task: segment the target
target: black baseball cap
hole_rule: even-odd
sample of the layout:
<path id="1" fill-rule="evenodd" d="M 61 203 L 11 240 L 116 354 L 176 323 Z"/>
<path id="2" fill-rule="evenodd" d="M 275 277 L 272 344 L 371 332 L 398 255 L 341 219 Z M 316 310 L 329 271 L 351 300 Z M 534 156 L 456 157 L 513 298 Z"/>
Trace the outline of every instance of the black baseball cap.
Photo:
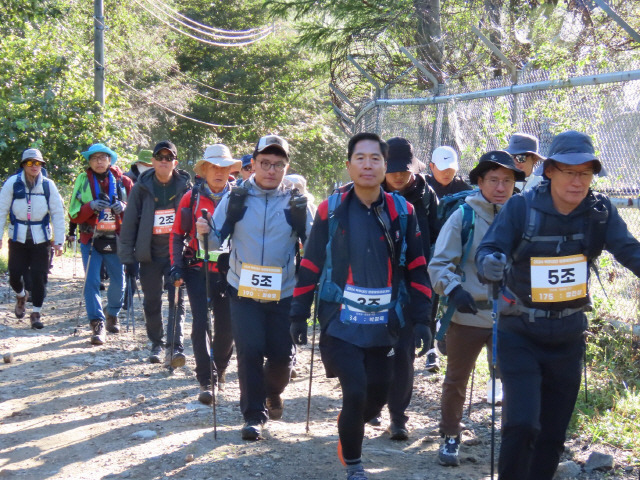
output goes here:
<path id="1" fill-rule="evenodd" d="M 155 145 L 153 152 L 153 156 L 157 155 L 162 149 L 166 149 L 170 151 L 171 152 L 173 156 L 177 158 L 177 150 L 176 146 L 170 141 L 166 140 L 160 142 Z"/>

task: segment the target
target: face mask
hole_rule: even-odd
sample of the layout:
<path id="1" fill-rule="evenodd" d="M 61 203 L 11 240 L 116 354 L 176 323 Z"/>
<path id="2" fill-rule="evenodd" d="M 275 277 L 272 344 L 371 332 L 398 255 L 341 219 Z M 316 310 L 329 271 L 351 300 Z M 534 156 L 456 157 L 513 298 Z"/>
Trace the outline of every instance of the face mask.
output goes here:
<path id="1" fill-rule="evenodd" d="M 138 170 L 140 174 L 141 174 L 148 170 L 152 168 L 152 167 L 147 165 L 141 164 L 137 164 Z"/>

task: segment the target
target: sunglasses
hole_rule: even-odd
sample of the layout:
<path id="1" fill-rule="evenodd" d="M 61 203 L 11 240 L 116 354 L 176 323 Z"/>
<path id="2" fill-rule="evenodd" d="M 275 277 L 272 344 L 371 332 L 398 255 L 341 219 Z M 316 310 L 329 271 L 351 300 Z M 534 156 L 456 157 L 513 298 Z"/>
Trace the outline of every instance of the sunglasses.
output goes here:
<path id="1" fill-rule="evenodd" d="M 527 160 L 527 154 L 516 154 L 512 156 L 517 163 L 525 163 Z"/>
<path id="2" fill-rule="evenodd" d="M 28 167 L 37 166 L 37 167 L 41 167 L 45 164 L 43 162 L 36 160 L 28 160 L 22 163 L 22 164 Z"/>
<path id="3" fill-rule="evenodd" d="M 242 166 L 242 170 L 246 171 L 250 171 L 252 169 L 252 165 L 248 165 L 243 167 Z"/>
<path id="4" fill-rule="evenodd" d="M 157 155 L 153 157 L 158 161 L 162 161 L 171 162 L 175 160 L 175 159 L 176 158 L 171 155 Z"/>

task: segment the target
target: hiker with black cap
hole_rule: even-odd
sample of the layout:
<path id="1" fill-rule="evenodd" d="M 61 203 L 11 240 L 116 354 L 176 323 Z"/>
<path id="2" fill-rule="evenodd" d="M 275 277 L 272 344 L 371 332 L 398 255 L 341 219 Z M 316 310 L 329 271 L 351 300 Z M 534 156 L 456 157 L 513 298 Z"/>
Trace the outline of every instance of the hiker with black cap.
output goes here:
<path id="1" fill-rule="evenodd" d="M 499 480 L 552 480 L 563 450 L 566 432 L 580 387 L 582 361 L 585 350 L 585 334 L 588 324 L 585 312 L 592 309 L 588 288 L 590 267 L 597 267 L 597 258 L 605 248 L 623 265 L 640 276 L 640 244 L 633 236 L 607 196 L 590 190 L 590 183 L 602 167 L 589 136 L 578 131 L 565 131 L 554 138 L 543 166 L 546 181 L 507 202 L 479 246 L 475 257 L 479 275 L 484 282 L 502 285 L 499 302 L 497 357 L 501 370 L 504 393 L 502 436 L 498 468 Z"/>
<path id="2" fill-rule="evenodd" d="M 81 254 L 85 271 L 84 299 L 92 333 L 90 340 L 91 344 L 102 345 L 106 340 L 106 331 L 116 334 L 120 331 L 118 316 L 121 309 L 124 295 L 124 273 L 123 266 L 117 255 L 117 237 L 120 233 L 123 213 L 126 206 L 127 197 L 132 187 L 132 181 L 123 175 L 119 167 L 115 165 L 118 157 L 117 153 L 101 143 L 95 143 L 82 153 L 90 166 L 76 178 L 69 206 L 69 216 L 72 221 L 79 225 Z M 102 306 L 100 292 L 100 270 L 104 262 L 110 279 L 107 293 L 106 317 Z"/>
<path id="3" fill-rule="evenodd" d="M 387 192 L 398 192 L 414 207 L 421 236 L 423 252 L 428 261 L 432 245 L 437 239 L 439 228 L 437 214 L 438 199 L 434 191 L 427 183 L 423 175 L 417 173 L 420 167 L 414 155 L 412 144 L 405 138 L 395 137 L 387 140 L 388 155 L 385 179 L 381 186 Z M 412 322 L 405 322 L 405 326 L 400 330 L 398 340 L 394 347 L 393 373 L 387 402 L 391 420 L 388 430 L 391 440 L 406 440 L 409 434 L 407 426 L 408 417 L 405 412 L 411 400 L 413 388 L 415 349 L 415 341 Z M 432 329 L 432 338 L 435 334 L 435 322 L 430 322 Z M 429 348 L 433 350 L 433 339 Z"/>
<path id="4" fill-rule="evenodd" d="M 30 318 L 31 329 L 40 329 L 44 327 L 41 317 L 41 310 L 46 294 L 46 288 L 48 277 L 50 248 L 53 243 L 56 256 L 62 255 L 65 238 L 65 222 L 63 202 L 53 181 L 42 175 L 42 168 L 46 163 L 39 149 L 31 148 L 23 152 L 20 165 L 21 171 L 7 179 L 0 192 L 0 234 L 3 232 L 7 216 L 10 220 L 8 231 L 8 265 L 10 286 L 16 293 L 16 303 L 14 311 L 16 318 L 22 319 L 26 312 L 27 293 L 25 289 L 26 281 L 30 279 L 33 308 Z M 0 235 L 0 248 L 2 247 L 2 240 Z M 53 224 L 53 236 L 50 228 Z"/>
<path id="5" fill-rule="evenodd" d="M 375 133 L 362 132 L 353 136 L 348 142 L 346 168 L 353 182 L 331 196 L 319 205 L 311 234 L 305 248 L 291 310 L 291 334 L 296 344 L 305 344 L 307 340 L 307 320 L 310 316 L 316 285 L 318 289 L 317 315 L 320 325 L 320 352 L 327 376 L 339 379 L 342 393 L 342 407 L 338 417 L 338 459 L 346 467 L 347 480 L 367 480 L 361 458 L 365 424 L 377 415 L 387 401 L 391 382 L 395 348 L 401 329 L 408 323 L 412 324 L 416 348 L 421 348 L 421 354 L 426 353 L 431 339 L 430 329 L 431 291 L 414 207 L 399 194 L 385 192 L 381 187 L 387 168 L 388 145 Z"/>
<path id="6" fill-rule="evenodd" d="M 203 208 L 211 213 L 215 211 L 222 199 L 230 190 L 229 172 L 233 166 L 239 167 L 240 161 L 234 160 L 228 147 L 222 144 L 207 145 L 202 159 L 198 160 L 193 167 L 196 177 L 193 188 L 182 197 L 173 226 L 170 245 L 171 259 L 171 278 L 176 286 L 186 285 L 193 321 L 191 335 L 192 344 L 195 361 L 195 372 L 199 387 L 198 399 L 201 403 L 209 405 L 213 402 L 217 388 L 221 390 L 226 382 L 226 371 L 233 352 L 233 339 L 231 325 L 229 298 L 226 292 L 226 271 L 229 262 L 228 243 L 223 244 L 218 250 L 209 250 L 209 256 L 205 264 L 205 247 L 197 240 L 196 229 L 196 220 L 202 216 Z M 210 332 L 208 309 L 213 309 L 213 332 Z M 205 274 L 205 266 L 208 268 L 208 283 Z M 207 298 L 211 302 L 207 306 Z"/>
<path id="7" fill-rule="evenodd" d="M 539 142 L 537 137 L 524 133 L 514 133 L 510 138 L 508 147 L 505 150 L 513 156 L 517 168 L 524 172 L 526 179 L 522 182 L 517 182 L 516 187 L 520 191 L 525 191 L 530 189 L 539 184 L 543 179 L 541 175 L 534 173 L 534 166 L 544 158 L 538 152 L 538 146 Z"/>
<path id="8" fill-rule="evenodd" d="M 246 154 L 241 158 L 240 177 L 236 181 L 236 186 L 241 186 L 243 182 L 247 181 L 254 171 L 254 167 L 252 162 L 253 154 Z"/>
<path id="9" fill-rule="evenodd" d="M 282 180 L 289 166 L 289 143 L 278 135 L 268 135 L 259 139 L 253 154 L 254 174 L 240 187 L 234 188 L 222 198 L 213 215 L 212 222 L 202 217 L 196 222 L 199 240 L 204 241 L 203 235 L 208 235 L 209 251 L 219 248 L 226 238 L 230 237 L 230 263 L 227 275 L 233 336 L 236 348 L 240 389 L 240 406 L 245 422 L 240 434 L 245 441 L 260 439 L 262 426 L 268 419 L 277 420 L 283 415 L 283 401 L 281 395 L 289 382 L 295 349 L 289 334 L 289 312 L 295 284 L 295 249 L 300 238 L 304 243 L 311 228 L 312 217 L 307 198 L 288 188 Z"/>
<path id="10" fill-rule="evenodd" d="M 479 189 L 466 197 L 464 203 L 446 221 L 435 244 L 434 254 L 428 268 L 434 290 L 441 296 L 448 296 L 448 308 L 455 308 L 448 327 L 443 324 L 442 328 L 446 328 L 447 367 L 442 387 L 440 433 L 445 438 L 438 454 L 439 463 L 446 466 L 459 466 L 459 449 L 461 442 L 461 433 L 465 426 L 461 423 L 467 383 L 482 348 L 486 346 L 490 357 L 492 349 L 492 305 L 487 287 L 479 281 L 474 261 L 475 250 L 507 200 L 513 195 L 515 183 L 524 179 L 524 173 L 517 168 L 510 154 L 504 151 L 490 151 L 481 156 L 477 165 L 469 174 L 472 185 L 478 185 Z"/>
<path id="11" fill-rule="evenodd" d="M 147 336 L 151 344 L 150 363 L 160 363 L 162 348 L 166 347 L 164 363 L 167 367 L 177 368 L 185 365 L 185 360 L 182 330 L 185 311 L 182 288 L 178 292 L 178 305 L 175 304 L 175 288 L 170 279 L 169 237 L 174 223 L 178 206 L 183 194 L 191 188 L 190 174 L 178 168 L 177 148 L 172 142 L 164 140 L 155 145 L 151 161 L 153 168 L 141 174 L 131 191 L 122 223 L 118 246 L 118 255 L 125 268 L 125 273 L 128 279 L 135 279 L 139 270 L 141 287 L 144 295 L 143 305 Z M 162 314 L 163 290 L 168 290 L 168 315 L 166 341 L 163 340 L 164 334 Z"/>

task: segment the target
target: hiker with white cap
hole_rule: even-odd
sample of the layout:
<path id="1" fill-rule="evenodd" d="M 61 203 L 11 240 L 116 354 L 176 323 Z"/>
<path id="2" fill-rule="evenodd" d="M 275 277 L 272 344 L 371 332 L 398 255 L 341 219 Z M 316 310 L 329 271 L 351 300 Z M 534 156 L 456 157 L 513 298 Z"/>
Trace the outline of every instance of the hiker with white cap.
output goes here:
<path id="1" fill-rule="evenodd" d="M 459 169 L 458 156 L 455 150 L 449 146 L 440 146 L 433 151 L 431 160 L 429 164 L 431 175 L 426 175 L 427 182 L 433 189 L 439 199 L 447 195 L 473 189 L 470 185 L 465 182 L 457 174 Z"/>
<path id="2" fill-rule="evenodd" d="M 183 196 L 176 213 L 176 219 L 173 225 L 170 244 L 171 264 L 171 277 L 176 287 L 185 283 L 193 319 L 191 338 L 195 360 L 195 374 L 200 387 L 198 399 L 201 403 L 209 405 L 213 402 L 216 389 L 222 389 L 225 379 L 225 372 L 233 352 L 229 297 L 226 293 L 226 272 L 229 263 L 228 244 L 217 250 L 210 250 L 207 262 L 208 271 L 205 275 L 204 260 L 205 249 L 198 240 L 196 234 L 196 220 L 201 217 L 203 208 L 211 213 L 215 212 L 222 198 L 230 190 L 229 173 L 232 167 L 239 166 L 239 161 L 233 159 L 227 146 L 220 144 L 207 146 L 203 158 L 195 164 L 194 171 L 197 175 L 193 188 Z M 209 323 L 207 297 L 210 301 L 214 316 L 213 325 L 213 332 L 209 332 Z M 209 346 L 211 340 L 208 335 L 212 335 L 213 359 L 211 359 Z M 210 292 L 206 291 L 207 279 L 208 274 Z"/>
<path id="3" fill-rule="evenodd" d="M 85 272 L 84 301 L 92 332 L 90 342 L 94 345 L 103 345 L 106 340 L 106 331 L 115 334 L 119 333 L 118 315 L 121 309 L 124 295 L 124 275 L 123 266 L 117 255 L 117 238 L 120 233 L 123 213 L 126 205 L 127 197 L 133 185 L 130 179 L 122 174 L 120 168 L 116 166 L 118 154 L 103 144 L 97 143 L 90 146 L 82 155 L 88 162 L 89 167 L 76 178 L 69 206 L 69 216 L 72 221 L 79 225 L 81 253 Z M 109 278 L 107 293 L 106 316 L 101 303 L 100 288 L 100 270 L 104 262 Z"/>
<path id="4" fill-rule="evenodd" d="M 534 173 L 534 168 L 538 162 L 545 159 L 538 153 L 539 142 L 537 137 L 524 133 L 514 133 L 510 138 L 508 147 L 505 150 L 513 156 L 517 168 L 524 172 L 526 179 L 522 182 L 517 182 L 516 187 L 521 191 L 525 191 L 530 189 L 539 184 L 543 179 L 542 175 Z"/>
<path id="5" fill-rule="evenodd" d="M 123 220 L 118 247 L 118 255 L 124 266 L 128 280 L 136 277 L 139 269 L 141 287 L 144 295 L 143 307 L 148 339 L 151 343 L 150 363 L 161 363 L 160 354 L 164 345 L 166 347 L 165 366 L 176 368 L 185 365 L 184 348 L 182 338 L 182 326 L 185 312 L 182 289 L 178 293 L 178 304 L 175 306 L 175 288 L 170 279 L 170 268 L 169 239 L 178 206 L 183 194 L 191 188 L 190 174 L 178 168 L 177 148 L 171 141 L 161 141 L 154 147 L 152 161 L 153 168 L 142 173 L 132 189 Z M 168 315 L 166 341 L 163 341 L 164 334 L 162 314 L 162 293 L 168 289 Z"/>
<path id="6" fill-rule="evenodd" d="M 640 244 L 631 233 L 608 197 L 589 188 L 594 176 L 602 170 L 590 136 L 576 131 L 566 131 L 554 137 L 543 165 L 547 181 L 508 200 L 480 243 L 475 257 L 479 279 L 502 288 L 498 293 L 497 358 L 502 376 L 504 398 L 498 471 L 500 480 L 552 480 L 564 448 L 565 437 L 580 387 L 582 364 L 585 348 L 585 333 L 588 323 L 585 312 L 593 309 L 589 291 L 589 272 L 605 248 L 623 265 L 640 277 Z"/>
<path id="7" fill-rule="evenodd" d="M 306 197 L 297 194 L 284 184 L 283 179 L 289 166 L 289 145 L 285 139 L 277 135 L 268 135 L 259 139 L 253 154 L 254 174 L 240 187 L 234 188 L 222 200 L 214 212 L 212 222 L 200 217 L 197 222 L 198 236 L 208 235 L 210 251 L 218 248 L 229 235 L 231 240 L 230 264 L 227 276 L 233 335 L 236 344 L 240 390 L 240 404 L 245 423 L 241 431 L 242 438 L 246 440 L 260 439 L 262 425 L 269 419 L 280 419 L 283 413 L 282 393 L 289 382 L 295 350 L 289 332 L 289 312 L 295 284 L 295 250 L 299 239 L 304 242 L 311 228 L 312 216 Z"/>
<path id="8" fill-rule="evenodd" d="M 46 287 L 48 279 L 49 257 L 52 242 L 57 257 L 62 254 L 65 237 L 65 222 L 63 202 L 53 181 L 42 175 L 42 168 L 46 163 L 39 149 L 31 148 L 23 152 L 20 165 L 21 171 L 7 179 L 0 192 L 0 249 L 2 245 L 1 234 L 4 230 L 6 219 L 10 217 L 8 255 L 9 282 L 16 295 L 16 303 L 14 311 L 17 318 L 23 318 L 26 312 L 27 293 L 24 285 L 29 276 L 32 296 L 33 310 L 30 316 L 30 324 L 33 329 L 42 329 L 41 310 L 46 294 Z M 53 237 L 50 224 L 53 224 Z"/>

